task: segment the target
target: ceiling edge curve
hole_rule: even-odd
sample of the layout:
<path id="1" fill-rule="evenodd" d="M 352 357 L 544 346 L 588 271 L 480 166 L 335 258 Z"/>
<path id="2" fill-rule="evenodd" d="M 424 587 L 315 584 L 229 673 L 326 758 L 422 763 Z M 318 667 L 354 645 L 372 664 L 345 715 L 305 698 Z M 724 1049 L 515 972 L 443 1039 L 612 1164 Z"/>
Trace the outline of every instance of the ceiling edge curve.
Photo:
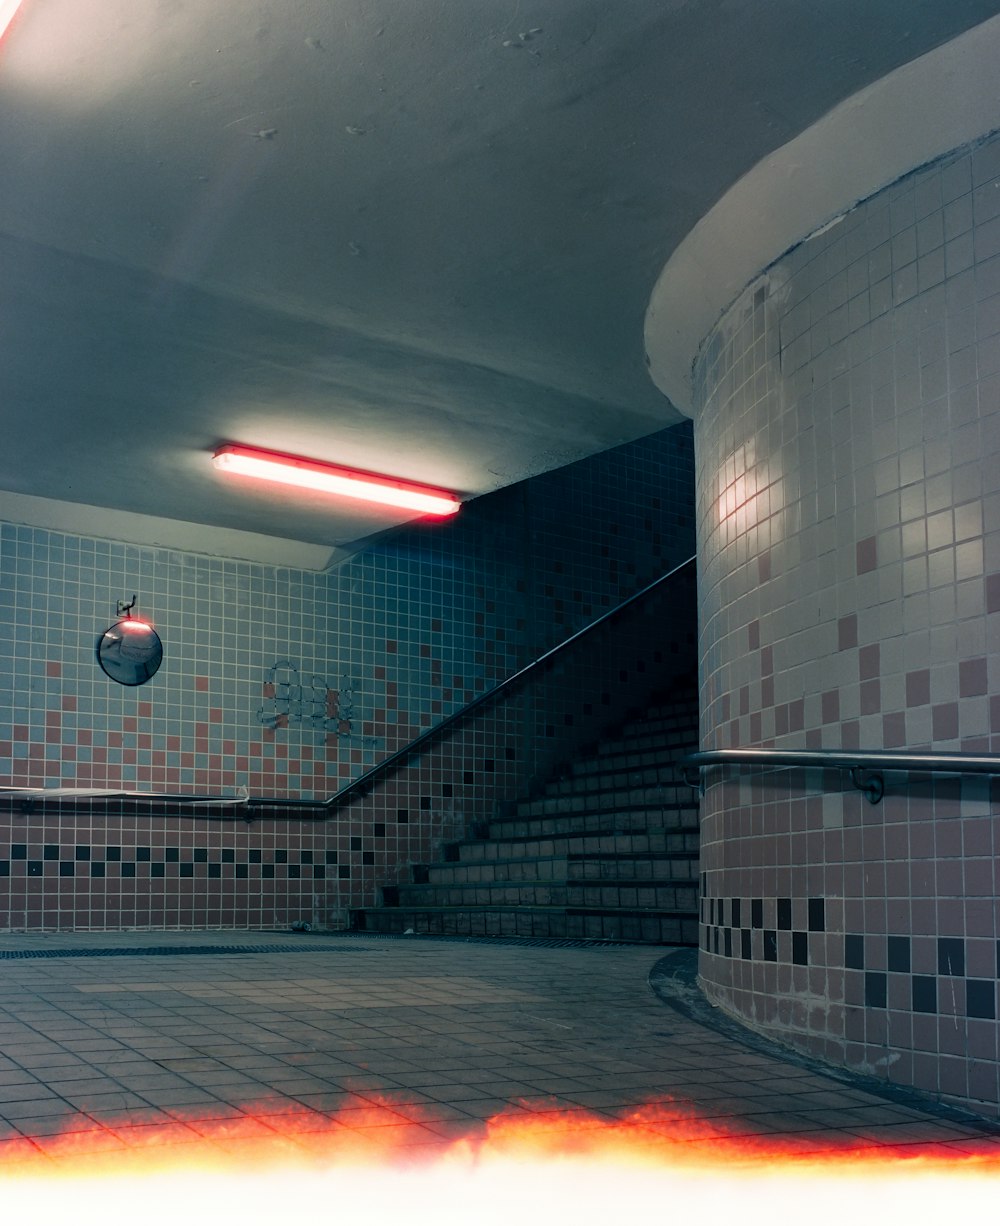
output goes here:
<path id="1" fill-rule="evenodd" d="M 859 203 L 911 171 L 1000 127 L 1000 95 L 996 81 L 996 66 L 1000 61 L 1000 17 L 993 18 L 905 65 L 845 100 L 798 136 L 755 165 L 708 212 L 674 251 L 656 282 L 645 316 L 645 344 L 652 380 L 682 414 L 692 415 L 692 370 L 700 345 L 722 313 L 754 277 L 793 247 Z"/>

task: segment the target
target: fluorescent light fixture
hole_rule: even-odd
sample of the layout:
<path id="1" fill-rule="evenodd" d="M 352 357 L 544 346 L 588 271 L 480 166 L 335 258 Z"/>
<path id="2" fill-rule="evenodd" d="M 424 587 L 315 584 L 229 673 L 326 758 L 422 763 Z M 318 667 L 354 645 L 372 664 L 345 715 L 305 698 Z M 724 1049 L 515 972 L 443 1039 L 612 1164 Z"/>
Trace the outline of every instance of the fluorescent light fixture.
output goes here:
<path id="1" fill-rule="evenodd" d="M 312 460 L 235 445 L 226 445 L 216 451 L 213 460 L 215 467 L 225 472 L 253 477 L 439 516 L 448 516 L 457 512 L 462 505 L 456 496 L 447 492 Z"/>
<path id="2" fill-rule="evenodd" d="M 2 38 L 7 29 L 14 17 L 23 0 L 0 0 L 0 38 Z"/>

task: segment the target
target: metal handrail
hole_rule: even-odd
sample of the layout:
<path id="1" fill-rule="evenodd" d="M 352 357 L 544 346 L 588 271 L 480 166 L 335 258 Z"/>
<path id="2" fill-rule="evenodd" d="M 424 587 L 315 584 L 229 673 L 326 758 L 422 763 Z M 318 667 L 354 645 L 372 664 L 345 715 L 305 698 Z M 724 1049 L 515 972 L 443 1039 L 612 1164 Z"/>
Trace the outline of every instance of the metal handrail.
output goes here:
<path id="1" fill-rule="evenodd" d="M 1000 755 L 957 752 L 914 752 L 903 750 L 794 750 L 747 748 L 701 751 L 687 755 L 680 762 L 687 784 L 703 791 L 702 770 L 715 766 L 742 766 L 812 769 L 836 769 L 849 772 L 852 784 L 873 804 L 880 802 L 885 792 L 884 772 L 963 775 L 976 773 L 1000 777 Z"/>
<path id="2" fill-rule="evenodd" d="M 484 706 L 495 701 L 505 693 L 519 685 L 530 675 L 549 663 L 570 646 L 609 622 L 656 590 L 685 568 L 694 564 L 697 558 L 692 556 L 632 595 L 523 667 L 415 738 L 405 746 L 377 764 L 321 803 L 328 807 L 335 808 L 359 793 L 365 794 L 373 783 L 387 774 L 391 774 L 409 757 Z"/>
<path id="3" fill-rule="evenodd" d="M 10 795 L 21 800 L 23 809 L 29 813 L 37 801 L 59 804 L 78 804 L 100 799 L 137 804 L 208 806 L 239 810 L 233 817 L 251 821 L 251 812 L 260 809 L 290 809 L 331 813 L 357 797 L 367 795 L 376 782 L 400 768 L 405 761 L 486 705 L 492 703 L 546 665 L 573 644 L 610 622 L 697 561 L 694 555 L 648 584 L 511 675 L 476 697 L 345 785 L 329 797 L 320 800 L 268 797 L 149 793 L 138 791 L 95 789 L 0 788 L 0 796 Z"/>

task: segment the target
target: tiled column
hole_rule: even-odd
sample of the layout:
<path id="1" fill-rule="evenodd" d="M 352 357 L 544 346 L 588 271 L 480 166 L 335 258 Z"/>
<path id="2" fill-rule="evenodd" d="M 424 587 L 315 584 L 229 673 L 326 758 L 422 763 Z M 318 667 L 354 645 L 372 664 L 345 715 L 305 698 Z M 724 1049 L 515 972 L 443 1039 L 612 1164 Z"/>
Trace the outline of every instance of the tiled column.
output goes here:
<path id="1" fill-rule="evenodd" d="M 957 152 L 887 188 L 784 256 L 744 291 L 703 344 L 695 373 L 703 746 L 1000 751 L 1000 139 Z M 914 780 L 889 775 L 885 801 L 873 806 L 834 773 L 712 771 L 703 808 L 702 983 L 715 1003 L 786 1042 L 887 1079 L 964 1101 L 994 1115 L 998 1109 L 997 1012 L 1000 791 L 977 779 Z"/>

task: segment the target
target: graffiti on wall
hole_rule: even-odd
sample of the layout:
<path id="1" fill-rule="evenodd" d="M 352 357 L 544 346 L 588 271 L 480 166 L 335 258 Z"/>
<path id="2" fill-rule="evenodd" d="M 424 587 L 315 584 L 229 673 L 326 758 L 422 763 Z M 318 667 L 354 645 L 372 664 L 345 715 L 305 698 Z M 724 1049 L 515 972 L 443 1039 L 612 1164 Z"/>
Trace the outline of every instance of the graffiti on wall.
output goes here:
<path id="1" fill-rule="evenodd" d="M 265 727 L 275 729 L 296 725 L 309 727 L 342 738 L 352 736 L 354 729 L 354 684 L 345 674 L 336 688 L 325 678 L 315 675 L 303 676 L 291 661 L 281 660 L 269 667 L 263 687 L 263 701 L 257 713 L 259 722 Z"/>

